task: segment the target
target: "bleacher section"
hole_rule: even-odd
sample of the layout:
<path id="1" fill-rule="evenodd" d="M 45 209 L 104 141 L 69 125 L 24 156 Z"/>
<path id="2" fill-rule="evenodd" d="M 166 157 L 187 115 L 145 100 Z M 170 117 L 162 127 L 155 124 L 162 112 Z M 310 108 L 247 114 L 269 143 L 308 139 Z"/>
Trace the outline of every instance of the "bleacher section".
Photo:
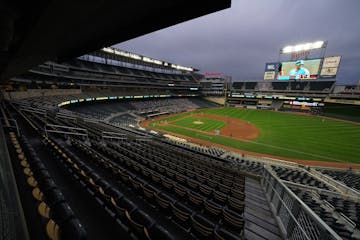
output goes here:
<path id="1" fill-rule="evenodd" d="M 32 237 L 37 240 L 45 235 L 61 239 L 109 239 L 116 236 L 122 239 L 279 239 L 305 239 L 305 232 L 309 239 L 319 239 L 321 235 L 327 239 L 360 239 L 359 221 L 360 217 L 359 195 L 355 192 L 350 193 L 345 185 L 339 186 L 337 180 L 342 180 L 350 187 L 357 189 L 357 172 L 326 169 L 320 172 L 295 164 L 237 154 L 220 148 L 201 146 L 175 139 L 169 140 L 136 128 L 128 128 L 130 124 L 135 125 L 138 115 L 148 116 L 156 112 L 170 113 L 195 108 L 212 107 L 214 104 L 199 98 L 171 98 L 106 100 L 69 104 L 67 109 L 57 107 L 57 103 L 75 98 L 104 94 L 90 91 L 76 95 L 36 97 L 14 101 L 7 105 L 6 115 L 18 121 L 21 135 L 9 134 L 10 140 L 14 145 L 11 158 L 20 160 L 15 169 L 27 177 L 19 179 L 22 199 L 35 198 L 40 218 L 29 225 L 33 230 Z M 23 201 L 27 220 L 32 219 L 33 201 Z M 272 106 L 275 101 L 263 99 L 259 104 Z M 44 180 L 54 182 L 51 186 L 41 184 Z M 25 158 L 18 152 L 19 148 L 23 149 Z M 31 192 L 22 190 L 31 185 Z"/>
<path id="2" fill-rule="evenodd" d="M 31 229 L 31 238 L 44 239 L 44 232 L 49 239 L 86 239 L 86 231 L 74 212 L 69 205 L 60 188 L 54 180 L 43 161 L 39 157 L 27 138 L 23 135 L 20 139 L 12 130 L 9 134 L 9 138 L 11 145 L 10 153 L 16 162 L 14 168 L 17 175 L 21 174 L 23 180 L 19 180 L 18 184 L 28 189 L 21 193 L 21 199 L 27 199 L 29 205 L 25 206 L 25 217 L 31 218 L 31 222 L 30 226 L 37 228 L 41 228 L 44 230 L 36 229 Z M 30 211 L 31 208 L 36 210 L 38 216 L 34 215 L 35 211 Z"/>
<path id="3" fill-rule="evenodd" d="M 332 89 L 334 85 L 334 82 L 332 81 L 318 81 L 316 82 L 310 82 L 310 91 L 315 91 L 330 92 Z"/>
<path id="4" fill-rule="evenodd" d="M 273 90 L 279 90 L 283 91 L 288 90 L 289 84 L 288 82 L 272 82 L 272 86 Z"/>
<path id="5" fill-rule="evenodd" d="M 247 160 L 247 159 L 231 156 L 227 155 L 226 158 L 227 159 L 236 163 L 240 169 L 245 170 L 243 171 L 249 172 L 255 175 L 261 175 L 263 171 L 264 164 L 259 162 Z"/>
<path id="6" fill-rule="evenodd" d="M 272 92 L 270 93 L 276 92 L 293 93 L 291 92 L 302 93 L 331 93 L 334 87 L 335 81 L 330 81 L 318 80 L 320 81 L 311 80 L 307 81 L 304 80 L 300 81 L 283 81 L 261 82 L 233 82 L 232 89 L 239 94 L 239 90 L 243 91 L 262 92 L 260 93 Z"/>
<path id="7" fill-rule="evenodd" d="M 169 140 L 171 143 L 176 144 L 185 148 L 189 149 L 212 156 L 217 157 L 221 157 L 221 155 L 225 153 L 225 151 L 221 149 L 214 147 L 198 146 L 200 145 L 189 143 L 191 142 L 182 142 L 174 140 L 173 141 Z"/>
<path id="8" fill-rule="evenodd" d="M 50 133 L 46 136 L 35 132 L 24 131 L 26 138 L 31 137 L 33 148 L 40 149 L 40 145 L 45 144 L 41 151 L 43 156 L 50 154 L 53 161 L 48 162 L 50 169 L 58 169 L 57 176 L 61 175 L 73 179 L 71 184 L 84 190 L 78 191 L 82 200 L 86 197 L 86 205 L 97 203 L 94 211 L 102 210 L 108 215 L 105 219 L 112 218 L 111 226 L 117 225 L 121 231 L 126 231 L 129 237 L 156 239 L 244 239 L 254 239 L 262 236 L 266 239 L 280 239 L 280 233 L 267 205 L 258 181 L 251 179 L 233 169 L 232 165 L 222 161 L 212 159 L 208 156 L 151 138 L 141 135 L 102 124 L 68 119 L 59 119 L 47 117 L 47 124 L 53 124 L 47 128 L 55 130 L 57 125 L 86 129 L 91 147 L 86 144 L 82 136 L 63 137 L 63 135 Z M 92 211 L 86 212 L 72 201 L 68 204 L 78 213 L 78 217 L 88 231 L 88 236 L 98 236 L 103 224 Z M 19 121 L 21 129 L 30 123 L 39 130 L 45 122 L 45 118 L 38 114 L 26 112 L 27 118 Z M 111 131 L 126 135 L 126 141 L 113 141 L 101 139 L 102 133 Z M 269 214 L 266 226 L 261 226 L 262 219 L 261 214 Z M 98 227 L 90 225 L 89 219 L 97 220 Z M 265 204 L 259 209 L 255 202 Z M 245 185 L 251 189 L 245 191 Z M 250 191 L 257 194 L 245 194 Z M 127 235 L 117 235 L 122 238 Z"/>
<path id="9" fill-rule="evenodd" d="M 108 121 L 112 124 L 118 126 L 122 126 L 124 127 L 132 125 L 134 126 L 137 125 L 137 124 L 140 119 L 137 118 L 137 116 L 135 116 L 132 114 L 127 113 L 123 113 L 114 117 L 110 116 Z M 107 120 L 106 118 L 105 121 Z"/>
<path id="10" fill-rule="evenodd" d="M 252 82 L 233 82 L 231 91 L 228 93 L 227 100 L 228 106 L 241 106 L 250 109 L 265 109 L 285 111 L 304 112 L 318 115 L 322 113 L 324 108 L 328 102 L 337 102 L 337 100 L 331 99 L 329 98 L 335 86 L 335 80 L 290 80 L 288 81 L 274 81 Z M 358 104 L 352 100 L 348 100 L 344 103 L 353 104 Z M 356 116 L 350 120 L 357 121 Z"/>
<path id="11" fill-rule="evenodd" d="M 188 89 L 192 87 L 196 88 L 199 87 L 198 77 L 190 73 L 182 73 L 178 71 L 174 73 L 156 72 L 156 68 L 152 71 L 141 69 L 117 66 L 114 66 L 102 63 L 98 63 L 77 59 L 76 59 L 60 64 L 49 62 L 35 67 L 24 74 L 14 79 L 15 80 L 35 81 L 45 77 L 48 81 L 52 78 L 56 79 L 56 84 L 66 84 L 73 83 L 75 80 L 78 85 L 87 86 L 99 85 L 118 86 L 127 86 L 135 87 L 135 85 L 169 88 L 169 84 L 178 89 Z"/>
<path id="12" fill-rule="evenodd" d="M 177 110 L 180 103 L 190 108 L 196 103 L 199 108 L 202 103 L 209 104 L 198 98 L 171 98 L 165 99 L 114 101 L 70 105 L 70 109 L 79 112 L 78 116 L 69 110 L 62 109 L 58 112 L 69 117 L 53 117 L 50 113 L 45 120 L 45 113 L 51 104 L 42 102 L 45 98 L 33 98 L 33 103 L 29 104 L 24 100 L 16 102 L 22 109 L 22 116 L 15 111 L 7 113 L 18 119 L 20 128 L 25 129 L 31 125 L 38 131 L 23 131 L 21 139 L 32 138 L 30 146 L 37 150 L 41 161 L 45 159 L 55 159 L 46 163 L 49 173 L 59 186 L 65 186 L 65 179 L 71 178 L 71 185 L 75 188 L 64 193 L 70 207 L 77 214 L 69 219 L 79 219 L 88 236 L 107 236 L 111 233 L 126 239 L 137 238 L 162 239 L 281 239 L 282 234 L 272 214 L 259 180 L 264 174 L 266 162 L 251 160 L 244 156 L 229 155 L 227 151 L 218 148 L 199 146 L 195 144 L 161 139 L 133 129 L 121 128 L 89 120 L 89 114 L 97 112 L 100 116 L 112 116 L 111 122 L 131 121 L 131 111 L 140 111 L 147 107 L 153 110 L 168 105 L 175 105 Z M 358 239 L 359 206 L 353 198 L 345 199 L 332 184 L 326 183 L 303 168 L 273 164 L 271 168 L 284 184 L 288 185 L 328 226 L 345 239 Z M 57 126 L 71 127 L 68 134 L 54 134 L 49 130 L 59 130 Z M 102 224 L 91 219 L 100 217 L 107 226 L 105 235 Z M 311 222 L 317 226 L 306 226 L 312 229 L 320 229 L 324 227 L 321 222 Z M 55 105 L 65 96 L 54 96 L 55 100 L 50 101 Z M 77 137 L 76 129 L 82 129 L 88 133 Z M 46 122 L 48 132 L 46 136 L 40 132 Z M 37 108 L 37 112 L 27 111 L 29 105 Z M 67 229 L 67 224 L 59 223 L 59 229 Z M 335 210 L 329 211 L 329 201 Z M 87 203 L 80 207 L 79 202 L 84 202 L 85 198 Z M 303 189 L 313 192 L 302 194 Z M 75 233 L 83 232 L 80 227 Z M 349 178 L 349 183 L 356 178 Z M 335 215 L 341 212 L 345 215 Z M 314 195 L 314 191 L 321 195 Z"/>
<path id="13" fill-rule="evenodd" d="M 136 114 L 143 116 L 147 116 L 151 115 L 154 116 L 157 114 L 162 114 L 177 113 L 185 111 L 190 109 L 194 109 L 199 108 L 199 106 L 193 103 L 190 99 L 179 98 L 175 99 L 158 99 L 154 100 L 136 101 L 131 101 L 127 103 L 132 106 L 134 108 L 133 112 Z"/>
<path id="14" fill-rule="evenodd" d="M 322 189 L 329 190 L 329 188 L 324 182 L 320 182 L 320 181 L 311 176 L 307 173 L 303 171 L 296 169 L 292 169 L 276 166 L 272 166 L 273 170 L 274 170 L 280 179 L 284 180 L 309 186 L 314 187 L 320 188 Z"/>
<path id="15" fill-rule="evenodd" d="M 242 82 L 234 82 L 232 86 L 234 89 L 242 89 L 244 85 L 244 83 Z"/>
<path id="16" fill-rule="evenodd" d="M 360 205 L 357 200 L 345 199 L 338 193 L 331 191 L 327 185 L 311 176 L 305 171 L 302 169 L 280 166 L 272 166 L 272 168 L 281 179 L 285 180 L 284 183 L 289 185 L 290 189 L 327 224 L 343 239 L 360 239 L 360 233 L 359 229 L 360 223 Z M 243 167 L 244 170 L 258 174 L 264 171 L 262 163 L 232 157 L 228 155 L 228 159 L 234 160 Z M 356 176 L 354 179 L 348 176 L 344 179 L 352 179 L 355 184 L 356 182 Z M 327 170 L 321 170 L 325 173 L 337 171 L 325 169 Z M 337 177 L 341 177 L 340 173 Z M 344 171 L 343 174 L 347 174 Z"/>
<path id="17" fill-rule="evenodd" d="M 360 224 L 360 203 L 350 200 L 344 200 L 344 199 L 340 197 L 332 196 L 325 194 L 320 194 L 320 199 L 326 201 L 332 205 L 336 211 L 341 213 L 348 217 L 356 226 L 356 228 L 359 228 Z"/>
<path id="18" fill-rule="evenodd" d="M 305 90 L 305 89 L 308 85 L 310 83 L 306 82 L 290 82 L 290 90 L 302 91 Z"/>
<path id="19" fill-rule="evenodd" d="M 213 108 L 221 106 L 223 106 L 224 105 L 213 101 L 210 101 L 213 99 L 196 98 L 191 98 L 191 101 L 195 104 L 200 108 Z"/>
<path id="20" fill-rule="evenodd" d="M 135 109 L 127 102 L 121 102 L 123 101 L 116 102 L 112 101 L 110 102 L 105 102 L 107 103 L 102 102 L 88 103 L 81 104 L 78 106 L 70 106 L 66 108 L 70 110 L 76 108 L 76 112 L 77 112 L 82 114 L 96 119 L 103 120 L 113 114 L 120 113 L 125 113 L 129 111 Z"/>
<path id="21" fill-rule="evenodd" d="M 340 202 L 338 198 L 330 196 L 324 193 L 319 195 L 319 194 L 309 192 L 303 189 L 296 188 L 292 187 L 292 191 L 314 211 L 317 215 L 343 239 L 355 240 L 360 238 L 359 229 L 358 229 L 360 221 L 358 220 L 359 212 L 357 209 L 359 206 L 359 204 L 341 199 Z M 350 216 L 350 220 L 348 219 L 346 215 Z M 351 210 L 348 208 L 352 208 Z"/>
<path id="22" fill-rule="evenodd" d="M 355 189 L 360 192 L 360 173 L 358 172 L 353 171 L 349 170 L 342 170 L 324 169 L 319 169 L 321 172 L 325 174 L 330 176 L 336 180 L 344 183 L 348 186 Z"/>
<path id="23" fill-rule="evenodd" d="M 282 105 L 283 105 L 283 101 L 275 100 L 273 100 L 271 106 L 270 105 L 271 109 L 277 110 L 281 109 Z"/>
<path id="24" fill-rule="evenodd" d="M 272 102 L 274 101 L 270 100 L 265 100 L 262 99 L 258 101 L 257 107 L 260 109 L 268 109 L 272 106 Z"/>
<path id="25" fill-rule="evenodd" d="M 166 114 L 177 113 L 192 109 L 202 108 L 208 106 L 216 106 L 216 104 L 199 98 L 159 98 L 161 99 L 133 100 L 125 100 L 89 103 L 84 103 L 74 106 L 68 106 L 67 109 L 73 110 L 86 116 L 101 120 L 104 120 L 112 122 L 116 122 L 115 118 L 119 120 L 124 117 L 127 116 L 129 124 L 136 124 L 136 118 L 141 117 L 146 118 L 160 116 Z"/>
<path id="26" fill-rule="evenodd" d="M 257 82 L 245 82 L 244 85 L 244 90 L 255 90 L 255 88 L 257 84 Z"/>

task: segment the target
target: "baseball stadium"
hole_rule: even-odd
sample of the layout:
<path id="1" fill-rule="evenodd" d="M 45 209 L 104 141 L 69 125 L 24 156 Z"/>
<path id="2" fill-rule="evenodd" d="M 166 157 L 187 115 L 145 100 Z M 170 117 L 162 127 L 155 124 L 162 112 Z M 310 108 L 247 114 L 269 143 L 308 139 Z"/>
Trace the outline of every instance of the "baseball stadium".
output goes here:
<path id="1" fill-rule="evenodd" d="M 204 72 L 200 69 L 124 50 L 114 45 L 179 23 L 231 8 L 231 1 L 202 1 L 191 7 L 178 0 L 148 2 L 140 0 L 131 2 L 113 1 L 104 3 L 57 1 L 24 3 L 5 1 L 0 31 L 0 240 L 30 239 L 71 240 L 99 239 L 164 240 L 182 239 L 207 240 L 278 240 L 282 239 L 317 240 L 360 240 L 360 83 L 349 85 L 338 81 L 338 72 L 347 56 L 326 54 L 332 45 L 326 40 L 311 41 L 284 46 L 273 52 L 279 56 L 271 62 L 257 63 L 265 67 L 264 78 L 256 80 L 240 80 L 219 72 Z M 67 9 L 67 18 L 63 17 L 61 9 Z M 121 14 L 113 9 L 122 9 Z M 139 10 L 140 4 L 146 11 Z"/>

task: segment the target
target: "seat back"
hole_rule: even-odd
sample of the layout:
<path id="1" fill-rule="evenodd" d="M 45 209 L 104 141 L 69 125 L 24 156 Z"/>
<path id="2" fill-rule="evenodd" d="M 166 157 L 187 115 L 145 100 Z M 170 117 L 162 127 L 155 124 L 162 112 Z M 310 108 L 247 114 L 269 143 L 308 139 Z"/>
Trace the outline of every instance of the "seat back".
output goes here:
<path id="1" fill-rule="evenodd" d="M 241 235 L 240 234 L 236 235 L 233 233 L 223 228 L 219 227 L 220 228 L 215 229 L 214 234 L 215 240 L 244 240 L 244 237 Z"/>
<path id="2" fill-rule="evenodd" d="M 220 215 L 222 212 L 222 206 L 210 200 L 205 200 L 204 203 L 205 210 L 209 213 L 214 216 L 220 216 Z"/>
<path id="3" fill-rule="evenodd" d="M 83 240 L 87 239 L 87 235 L 86 231 L 84 227 L 77 218 L 74 218 L 68 221 L 67 221 L 60 225 L 60 236 L 61 240 Z"/>
<path id="4" fill-rule="evenodd" d="M 148 231 L 149 227 L 150 229 L 153 224 L 154 226 L 154 220 L 142 210 L 137 209 L 129 213 L 127 210 L 125 214 L 128 221 L 129 221 L 132 228 L 135 232 L 141 235 Z"/>
<path id="5" fill-rule="evenodd" d="M 239 214 L 227 208 L 224 208 L 223 210 L 223 214 L 222 218 L 225 224 L 226 225 L 233 229 L 237 231 L 242 231 L 244 226 L 244 218 Z"/>
<path id="6" fill-rule="evenodd" d="M 166 229 L 161 226 L 157 224 L 154 225 L 154 226 L 149 229 L 145 228 L 144 230 L 146 238 L 149 240 L 172 240 L 177 239 L 169 233 Z"/>
<path id="7" fill-rule="evenodd" d="M 195 207 L 199 207 L 202 206 L 204 200 L 202 196 L 199 194 L 198 194 L 191 190 L 190 190 L 187 192 L 188 196 L 189 202 L 193 204 Z"/>
<path id="8" fill-rule="evenodd" d="M 192 213 L 192 211 L 185 206 L 179 203 L 174 203 L 176 204 L 171 204 L 172 211 L 176 221 L 177 220 L 179 221 L 182 226 L 186 228 L 190 226 L 190 217 Z"/>
<path id="9" fill-rule="evenodd" d="M 203 217 L 199 215 L 193 215 L 195 216 L 191 216 L 192 230 L 192 232 L 202 239 L 210 239 L 212 238 L 215 225 L 215 224 L 209 221 Z"/>

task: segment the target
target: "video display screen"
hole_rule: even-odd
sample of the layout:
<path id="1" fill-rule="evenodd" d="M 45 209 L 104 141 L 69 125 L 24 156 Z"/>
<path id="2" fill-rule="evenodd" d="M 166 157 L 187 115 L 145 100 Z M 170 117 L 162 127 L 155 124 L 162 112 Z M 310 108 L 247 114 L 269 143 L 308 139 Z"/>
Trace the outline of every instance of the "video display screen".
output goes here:
<path id="1" fill-rule="evenodd" d="M 321 59 L 313 59 L 309 60 L 300 60 L 288 61 L 279 63 L 278 69 L 277 80 L 307 80 L 316 79 L 318 78 L 319 70 L 321 63 Z"/>

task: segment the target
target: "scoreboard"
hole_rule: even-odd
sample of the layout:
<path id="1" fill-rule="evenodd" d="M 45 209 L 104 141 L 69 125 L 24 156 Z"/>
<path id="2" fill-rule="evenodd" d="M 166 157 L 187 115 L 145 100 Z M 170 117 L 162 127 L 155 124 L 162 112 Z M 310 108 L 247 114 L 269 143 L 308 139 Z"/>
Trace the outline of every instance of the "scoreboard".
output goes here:
<path id="1" fill-rule="evenodd" d="M 337 56 L 325 57 L 325 52 L 327 45 L 327 41 L 318 41 L 314 42 L 311 42 L 288 46 L 280 49 L 279 58 L 277 62 L 271 62 L 265 64 L 264 80 L 268 80 L 272 81 L 277 80 L 281 81 L 296 80 L 312 80 L 321 79 L 336 78 L 341 58 L 341 56 Z M 280 60 L 285 58 L 287 60 Z"/>

